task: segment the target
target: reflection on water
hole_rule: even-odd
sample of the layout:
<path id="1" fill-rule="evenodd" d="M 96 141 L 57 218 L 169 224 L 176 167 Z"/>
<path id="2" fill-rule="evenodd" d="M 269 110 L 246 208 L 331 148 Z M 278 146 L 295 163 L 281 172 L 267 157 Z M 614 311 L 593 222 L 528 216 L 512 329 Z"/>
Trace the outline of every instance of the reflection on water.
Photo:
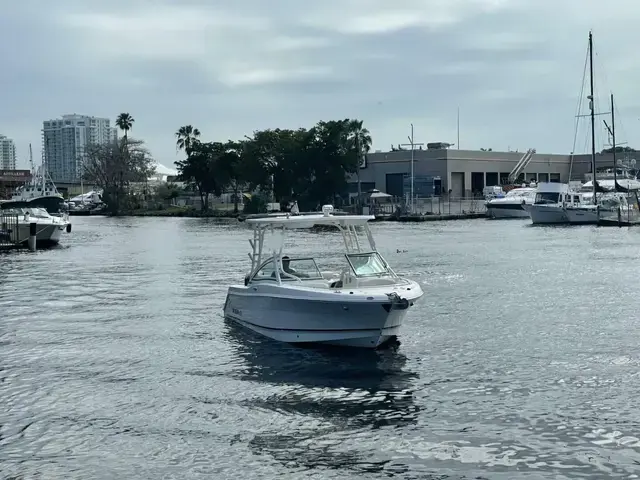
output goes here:
<path id="1" fill-rule="evenodd" d="M 403 427 L 417 423 L 420 408 L 414 403 L 413 387 L 418 375 L 406 368 L 407 357 L 398 350 L 397 344 L 383 350 L 352 350 L 328 347 L 312 347 L 302 348 L 272 341 L 227 321 L 224 334 L 244 364 L 236 373 L 236 377 L 246 382 L 256 382 L 272 388 L 271 394 L 245 400 L 240 403 L 250 410 L 270 411 L 278 415 L 313 420 L 312 425 L 323 425 L 319 428 L 302 428 L 282 433 L 267 431 L 254 436 L 248 444 L 255 454 L 268 455 L 287 466 L 305 469 L 316 468 L 347 469 L 357 471 L 380 471 L 388 461 L 374 462 L 369 453 L 345 450 L 341 446 L 343 437 L 369 436 L 371 431 L 385 427 Z"/>
<path id="2" fill-rule="evenodd" d="M 62 248 L 0 257 L 0 478 L 222 478 L 301 478 L 502 479 L 635 478 L 640 468 L 637 408 L 640 331 L 637 327 L 637 261 L 640 237 L 634 229 L 529 229 L 524 222 L 459 222 L 407 225 L 375 224 L 378 247 L 397 272 L 420 280 L 426 296 L 409 315 L 398 344 L 380 351 L 295 347 L 271 341 L 222 319 L 227 284 L 241 282 L 248 267 L 246 228 L 207 219 L 107 219 L 78 217 Z M 318 251 L 323 266 L 341 238 L 327 233 L 299 232 L 287 242 L 291 254 Z"/>

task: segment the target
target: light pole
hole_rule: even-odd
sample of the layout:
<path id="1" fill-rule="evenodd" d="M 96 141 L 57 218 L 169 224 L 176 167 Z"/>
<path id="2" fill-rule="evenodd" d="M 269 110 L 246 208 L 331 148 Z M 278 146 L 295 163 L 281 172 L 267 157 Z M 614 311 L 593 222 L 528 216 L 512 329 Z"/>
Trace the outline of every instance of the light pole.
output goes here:
<path id="1" fill-rule="evenodd" d="M 411 197 L 410 204 L 410 213 L 414 213 L 414 168 L 415 150 L 415 146 L 423 146 L 425 143 L 414 143 L 414 126 L 411 122 L 410 126 L 411 128 L 411 134 L 408 138 L 410 143 L 408 144 L 401 144 L 401 146 L 411 146 L 411 157 L 410 178 L 411 176 L 410 185 L 410 193 Z"/>

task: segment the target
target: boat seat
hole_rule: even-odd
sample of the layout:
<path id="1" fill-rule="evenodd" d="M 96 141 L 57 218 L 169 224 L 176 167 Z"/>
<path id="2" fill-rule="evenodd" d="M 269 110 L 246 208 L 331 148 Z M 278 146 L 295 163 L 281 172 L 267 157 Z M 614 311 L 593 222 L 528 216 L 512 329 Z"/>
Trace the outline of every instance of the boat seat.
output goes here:
<path id="1" fill-rule="evenodd" d="M 302 282 L 302 286 L 306 287 L 315 288 L 331 288 L 331 282 L 327 280 L 323 279 L 304 280 L 303 278 Z"/>

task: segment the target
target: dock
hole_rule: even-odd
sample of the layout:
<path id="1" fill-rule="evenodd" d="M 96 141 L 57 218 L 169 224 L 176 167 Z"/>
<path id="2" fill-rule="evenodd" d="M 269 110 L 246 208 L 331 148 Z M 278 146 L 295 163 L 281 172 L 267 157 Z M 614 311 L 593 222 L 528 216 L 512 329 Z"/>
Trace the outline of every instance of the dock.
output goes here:
<path id="1" fill-rule="evenodd" d="M 407 223 L 430 222 L 437 221 L 460 220 L 484 218 L 488 218 L 485 212 L 468 212 L 470 213 L 446 214 L 434 214 L 398 215 L 400 216 L 392 215 L 377 216 L 375 221 L 391 221 Z"/>

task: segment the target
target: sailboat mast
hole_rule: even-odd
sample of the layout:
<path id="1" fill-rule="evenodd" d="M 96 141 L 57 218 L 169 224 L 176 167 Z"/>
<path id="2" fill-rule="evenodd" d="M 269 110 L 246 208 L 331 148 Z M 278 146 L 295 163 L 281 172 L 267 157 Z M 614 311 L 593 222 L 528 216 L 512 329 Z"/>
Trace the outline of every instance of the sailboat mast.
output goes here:
<path id="1" fill-rule="evenodd" d="M 611 119 L 612 125 L 611 130 L 612 142 L 613 164 L 614 186 L 617 191 L 617 169 L 616 152 L 615 129 L 615 123 L 614 104 L 613 93 L 611 93 Z"/>
<path id="2" fill-rule="evenodd" d="M 596 164 L 595 141 L 595 123 L 594 100 L 594 86 L 593 63 L 593 50 L 592 33 L 590 30 L 589 35 L 589 46 L 590 80 L 590 94 L 589 98 L 590 102 L 591 124 L 592 161 L 592 170 L 593 176 L 592 180 L 593 188 L 593 203 L 597 204 L 596 193 Z"/>

